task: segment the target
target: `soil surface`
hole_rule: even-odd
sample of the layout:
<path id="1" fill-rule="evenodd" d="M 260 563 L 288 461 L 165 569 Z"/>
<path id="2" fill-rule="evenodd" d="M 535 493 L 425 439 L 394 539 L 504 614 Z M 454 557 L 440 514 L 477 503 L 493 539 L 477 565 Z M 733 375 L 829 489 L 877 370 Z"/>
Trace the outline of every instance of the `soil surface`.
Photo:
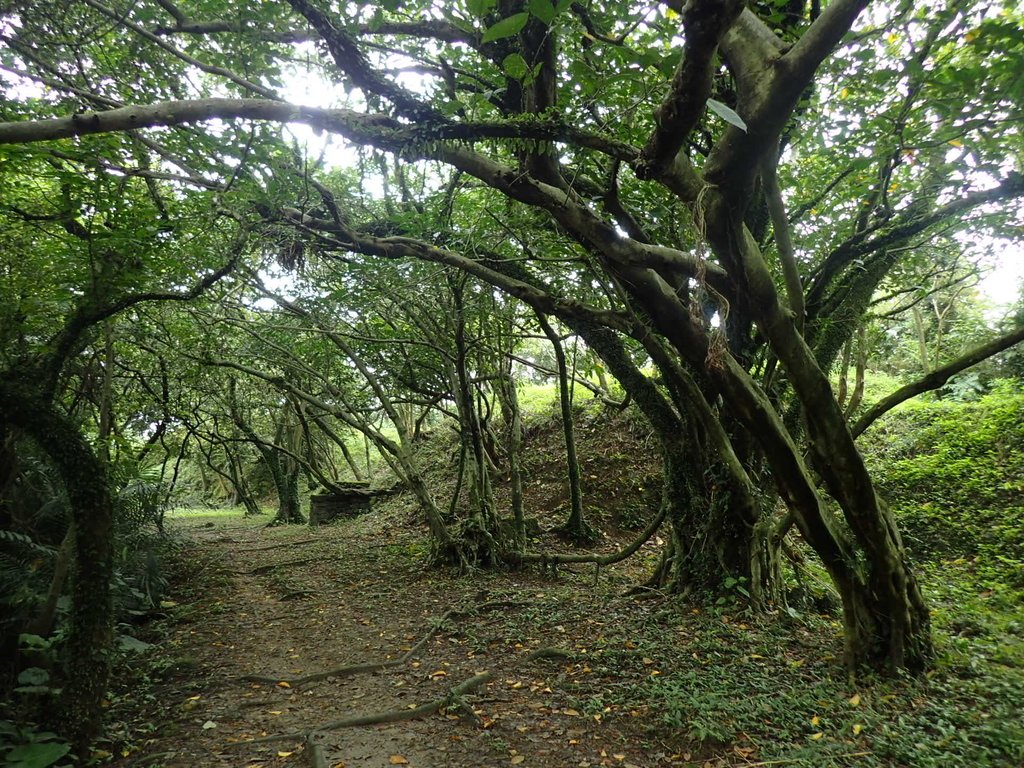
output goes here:
<path id="1" fill-rule="evenodd" d="M 429 566 L 421 532 L 393 516 L 373 515 L 314 530 L 300 526 L 268 528 L 226 517 L 200 526 L 179 523 L 178 574 L 165 619 L 138 636 L 160 644 L 144 660 L 121 671 L 125 690 L 111 702 L 111 750 L 118 766 L 392 766 L 469 768 L 511 765 L 534 767 L 704 765 L 704 759 L 688 751 L 684 742 L 669 745 L 659 738 L 658 718 L 644 707 L 637 692 L 669 662 L 642 648 L 646 621 L 653 646 L 674 629 L 652 613 L 658 601 L 625 596 L 658 551 L 653 541 L 648 553 L 596 574 L 591 565 L 553 573 L 545 570 L 463 576 Z M 623 542 L 608 540 L 598 547 L 613 550 Z"/>

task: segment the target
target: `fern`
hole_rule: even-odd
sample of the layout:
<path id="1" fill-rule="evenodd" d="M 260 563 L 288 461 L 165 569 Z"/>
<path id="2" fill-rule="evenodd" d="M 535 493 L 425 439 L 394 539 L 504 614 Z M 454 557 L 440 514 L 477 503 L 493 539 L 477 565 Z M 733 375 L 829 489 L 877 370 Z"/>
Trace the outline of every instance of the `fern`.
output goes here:
<path id="1" fill-rule="evenodd" d="M 55 555 L 56 549 L 52 547 L 38 543 L 29 536 L 23 533 L 7 530 L 0 530 L 0 546 L 9 551 L 16 552 L 27 552 L 38 557 L 39 556 L 50 558 Z"/>

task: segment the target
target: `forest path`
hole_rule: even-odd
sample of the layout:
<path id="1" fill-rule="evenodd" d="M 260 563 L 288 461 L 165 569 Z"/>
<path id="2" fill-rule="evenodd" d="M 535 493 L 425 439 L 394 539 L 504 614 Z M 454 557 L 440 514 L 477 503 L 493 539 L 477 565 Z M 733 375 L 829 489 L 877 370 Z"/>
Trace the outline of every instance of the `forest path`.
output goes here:
<path id="1" fill-rule="evenodd" d="M 133 735 L 123 766 L 289 766 L 463 768 L 512 765 L 543 768 L 680 765 L 692 758 L 654 740 L 653 721 L 634 693 L 659 672 L 657 663 L 636 645 L 636 627 L 651 610 L 651 602 L 620 597 L 636 576 L 612 570 L 596 580 L 589 569 L 550 578 L 534 573 L 476 574 L 466 579 L 428 566 L 419 533 L 372 516 L 314 530 L 302 527 L 266 528 L 220 520 L 211 527 L 180 526 L 187 542 L 179 560 L 186 566 L 164 634 L 148 698 L 134 687 L 112 706 L 127 731 L 151 730 L 150 735 Z M 318 730 L 333 721 L 378 713 L 397 714 L 448 697 L 451 689 L 485 671 L 493 676 L 461 697 L 449 698 L 441 710 L 418 719 Z M 303 684 L 301 677 L 368 662 L 392 662 L 393 666 L 371 673 L 348 674 L 351 670 Z"/>

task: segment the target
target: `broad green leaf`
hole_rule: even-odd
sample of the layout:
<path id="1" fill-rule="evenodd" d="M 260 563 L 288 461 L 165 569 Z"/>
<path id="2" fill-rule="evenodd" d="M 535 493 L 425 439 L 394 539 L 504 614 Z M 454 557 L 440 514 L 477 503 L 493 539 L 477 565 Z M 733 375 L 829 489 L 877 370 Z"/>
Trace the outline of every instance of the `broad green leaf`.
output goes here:
<path id="1" fill-rule="evenodd" d="M 34 744 L 19 745 L 6 754 L 4 765 L 10 768 L 47 768 L 57 762 L 70 751 L 70 745 L 59 743 L 32 743 Z"/>
<path id="2" fill-rule="evenodd" d="M 44 669 L 36 667 L 32 667 L 22 670 L 19 674 L 17 680 L 20 685 L 37 686 L 45 685 L 50 679 L 49 673 Z"/>
<path id="3" fill-rule="evenodd" d="M 747 126 L 741 117 L 732 109 L 723 103 L 714 99 L 708 99 L 707 104 L 708 108 L 728 123 L 746 132 Z"/>
<path id="4" fill-rule="evenodd" d="M 487 29 L 482 38 L 482 43 L 486 43 L 505 38 L 518 34 L 525 26 L 529 18 L 529 14 L 524 12 L 513 15 L 501 20 Z"/>
<path id="5" fill-rule="evenodd" d="M 530 13 L 544 23 L 548 25 L 556 18 L 556 9 L 549 0 L 530 0 L 528 8 Z"/>
<path id="6" fill-rule="evenodd" d="M 470 13 L 477 17 L 483 17 L 494 8 L 496 4 L 496 0 L 467 0 L 467 7 Z"/>
<path id="7" fill-rule="evenodd" d="M 521 80 L 525 78 L 529 72 L 529 66 L 523 56 L 517 53 L 509 54 L 503 61 L 502 64 L 503 69 L 508 76 L 517 80 Z"/>

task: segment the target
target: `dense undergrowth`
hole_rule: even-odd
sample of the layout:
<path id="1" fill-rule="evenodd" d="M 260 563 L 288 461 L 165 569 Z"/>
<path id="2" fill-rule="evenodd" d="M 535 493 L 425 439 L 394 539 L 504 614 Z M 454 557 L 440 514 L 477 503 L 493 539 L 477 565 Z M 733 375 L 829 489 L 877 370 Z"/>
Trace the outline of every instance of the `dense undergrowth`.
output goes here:
<path id="1" fill-rule="evenodd" d="M 937 656 L 933 669 L 920 678 L 860 679 L 853 685 L 832 658 L 815 658 L 813 645 L 800 642 L 803 633 L 839 635 L 839 625 L 832 616 L 802 615 L 790 628 L 773 623 L 738 633 L 734 630 L 741 611 L 719 610 L 691 636 L 704 651 L 680 657 L 680 667 L 650 683 L 649 692 L 664 725 L 679 729 L 708 744 L 739 745 L 737 755 L 754 746 L 759 759 L 818 766 L 833 765 L 952 767 L 1024 765 L 1024 537 L 1024 393 L 1006 381 L 975 402 L 926 399 L 908 403 L 885 417 L 862 438 L 862 447 L 881 490 L 894 509 L 921 572 L 925 593 L 931 605 Z"/>
<path id="2" fill-rule="evenodd" d="M 881 490 L 893 506 L 901 522 L 908 547 L 924 562 L 966 558 L 983 581 L 1024 589 L 1024 393 L 1005 382 L 975 402 L 925 400 L 908 403 L 889 415 L 862 439 L 862 446 Z"/>

